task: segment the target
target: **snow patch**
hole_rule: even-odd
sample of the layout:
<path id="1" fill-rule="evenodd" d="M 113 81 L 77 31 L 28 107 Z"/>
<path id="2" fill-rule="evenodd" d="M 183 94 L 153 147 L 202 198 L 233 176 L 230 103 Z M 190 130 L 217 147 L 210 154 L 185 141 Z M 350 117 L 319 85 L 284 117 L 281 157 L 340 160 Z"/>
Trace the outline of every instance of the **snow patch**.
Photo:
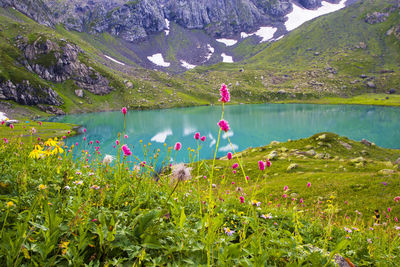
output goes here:
<path id="1" fill-rule="evenodd" d="M 125 66 L 125 63 L 123 63 L 107 55 L 104 55 L 106 58 L 118 64 Z"/>
<path id="2" fill-rule="evenodd" d="M 154 137 L 151 138 L 151 142 L 152 141 L 160 143 L 164 143 L 166 139 L 168 136 L 173 134 L 171 129 L 167 129 L 167 130 L 157 133 Z"/>
<path id="3" fill-rule="evenodd" d="M 181 66 L 187 69 L 192 69 L 196 67 L 196 65 L 193 65 L 183 60 L 180 60 L 181 64 Z"/>
<path id="4" fill-rule="evenodd" d="M 315 10 L 311 10 L 305 9 L 293 3 L 293 11 L 286 16 L 288 18 L 285 24 L 287 30 L 290 31 L 298 27 L 307 21 L 311 20 L 317 17 L 336 11 L 345 7 L 346 0 L 341 0 L 338 4 L 334 4 L 327 2 L 323 1 L 321 7 Z"/>
<path id="5" fill-rule="evenodd" d="M 159 66 L 165 67 L 169 67 L 170 65 L 170 63 L 169 62 L 165 62 L 163 57 L 161 53 L 158 53 L 147 57 L 149 61 L 150 61 L 155 64 Z"/>
<path id="6" fill-rule="evenodd" d="M 277 41 L 283 38 L 285 36 L 283 35 L 282 35 L 278 37 L 274 40 Z"/>
<path id="7" fill-rule="evenodd" d="M 7 120 L 8 118 L 5 113 L 1 112 L 0 113 L 0 122 L 3 121 Z"/>
<path id="8" fill-rule="evenodd" d="M 218 149 L 218 151 L 223 152 L 233 151 L 232 148 L 233 147 L 234 150 L 238 150 L 239 146 L 238 148 L 238 145 L 234 144 L 232 144 L 232 146 L 230 144 L 226 144 L 228 145 L 222 147 Z"/>
<path id="9" fill-rule="evenodd" d="M 223 43 L 227 46 L 231 46 L 235 45 L 238 41 L 233 39 L 229 39 L 221 38 L 222 39 L 217 39 L 215 40 L 221 43 Z"/>
<path id="10" fill-rule="evenodd" d="M 277 30 L 277 29 L 278 28 L 265 26 L 266 27 L 260 27 L 257 31 L 253 33 L 249 33 L 241 32 L 241 38 L 244 38 L 242 39 L 255 35 L 261 37 L 262 39 L 260 42 L 260 43 L 265 42 L 273 38 L 273 36 Z"/>
<path id="11" fill-rule="evenodd" d="M 215 51 L 215 49 L 209 44 L 207 44 L 208 54 L 206 56 L 206 61 L 207 61 L 211 58 Z"/>
<path id="12" fill-rule="evenodd" d="M 221 54 L 221 55 L 223 59 L 223 61 L 221 62 L 228 63 L 233 63 L 233 57 L 231 56 L 229 56 L 224 53 Z"/>
<path id="13" fill-rule="evenodd" d="M 167 29 L 165 30 L 164 31 L 167 37 L 169 35 L 170 29 L 170 21 L 167 19 L 165 19 L 165 24 L 166 22 Z"/>

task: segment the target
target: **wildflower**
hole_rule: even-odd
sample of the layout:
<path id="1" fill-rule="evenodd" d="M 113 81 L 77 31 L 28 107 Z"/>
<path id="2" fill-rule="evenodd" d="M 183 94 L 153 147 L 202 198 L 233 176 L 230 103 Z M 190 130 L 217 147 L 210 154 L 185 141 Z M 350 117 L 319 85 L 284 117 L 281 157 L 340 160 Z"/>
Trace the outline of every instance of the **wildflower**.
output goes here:
<path id="1" fill-rule="evenodd" d="M 93 143 L 93 141 L 90 141 L 91 146 Z"/>
<path id="2" fill-rule="evenodd" d="M 262 171 L 266 170 L 265 169 L 265 165 L 263 161 L 261 159 L 259 162 L 258 160 L 259 169 Z"/>
<path id="3" fill-rule="evenodd" d="M 400 230 L 400 226 L 397 226 L 396 225 L 395 230 Z"/>
<path id="4" fill-rule="evenodd" d="M 77 181 L 75 181 L 74 184 L 79 185 L 83 185 L 83 181 L 81 180 Z"/>
<path id="5" fill-rule="evenodd" d="M 235 191 L 239 192 L 243 192 L 243 188 L 241 187 L 237 187 Z"/>
<path id="6" fill-rule="evenodd" d="M 127 109 L 128 108 L 124 107 L 121 109 L 121 111 L 125 117 L 126 113 L 127 115 Z"/>
<path id="7" fill-rule="evenodd" d="M 355 231 L 360 231 L 358 228 L 354 227 L 351 228 Z"/>
<path id="8" fill-rule="evenodd" d="M 230 95 L 226 85 L 224 84 L 222 84 L 220 90 L 221 99 L 218 101 L 225 103 L 230 101 Z"/>
<path id="9" fill-rule="evenodd" d="M 231 230 L 228 228 L 224 228 L 225 233 L 229 236 L 232 236 L 234 232 L 235 234 L 235 231 Z"/>
<path id="10" fill-rule="evenodd" d="M 38 122 L 39 124 L 40 127 L 42 124 L 42 122 L 41 121 Z"/>
<path id="11" fill-rule="evenodd" d="M 288 190 L 288 186 L 285 186 L 283 190 L 286 191 Z"/>
<path id="12" fill-rule="evenodd" d="M 350 228 L 344 227 L 344 230 L 349 233 L 352 233 L 352 230 Z"/>
<path id="13" fill-rule="evenodd" d="M 179 151 L 181 149 L 182 145 L 180 142 L 177 142 L 175 145 L 174 149 L 177 151 Z"/>
<path id="14" fill-rule="evenodd" d="M 274 225 L 277 226 L 279 224 L 276 222 L 274 222 Z"/>
<path id="15" fill-rule="evenodd" d="M 37 131 L 33 126 L 30 131 L 32 134 L 35 134 Z"/>
<path id="16" fill-rule="evenodd" d="M 38 190 L 44 190 L 48 187 L 46 185 L 40 184 L 38 188 L 40 189 Z"/>
<path id="17" fill-rule="evenodd" d="M 400 196 L 396 196 L 394 199 L 395 202 L 399 202 L 400 200 Z"/>
<path id="18" fill-rule="evenodd" d="M 244 203 L 244 199 L 245 200 L 243 196 L 240 196 L 239 198 L 241 203 Z"/>
<path id="19" fill-rule="evenodd" d="M 236 174 L 236 170 L 233 170 L 233 174 Z"/>
<path id="20" fill-rule="evenodd" d="M 307 187 L 311 187 L 311 183 L 309 181 L 307 184 Z"/>
<path id="21" fill-rule="evenodd" d="M 227 156 L 228 160 L 231 160 L 232 158 L 232 153 L 230 152 L 228 152 Z"/>
<path id="22" fill-rule="evenodd" d="M 395 222 L 398 222 L 399 221 L 397 217 L 398 216 L 394 217 Z"/>
<path id="23" fill-rule="evenodd" d="M 189 168 L 184 165 L 186 164 L 181 163 L 180 164 L 174 165 L 172 167 L 171 178 L 171 182 L 178 181 L 185 181 L 191 179 L 191 172 L 192 168 Z"/>
<path id="24" fill-rule="evenodd" d="M 69 129 L 67 132 L 68 136 L 70 133 Z"/>
<path id="25" fill-rule="evenodd" d="M 229 125 L 228 122 L 224 120 L 220 120 L 220 122 L 218 124 L 221 129 L 222 130 L 226 132 L 229 131 L 230 127 L 229 129 Z"/>
<path id="26" fill-rule="evenodd" d="M 125 156 L 131 156 L 132 154 L 132 153 L 128 147 L 127 145 L 123 145 L 122 148 L 124 155 Z"/>
<path id="27" fill-rule="evenodd" d="M 113 156 L 106 154 L 103 160 L 103 164 L 107 165 L 105 164 L 111 164 L 113 160 Z"/>
<path id="28" fill-rule="evenodd" d="M 233 181 L 232 184 L 233 185 L 236 183 Z"/>
<path id="29" fill-rule="evenodd" d="M 64 241 L 63 243 L 62 241 L 60 245 L 59 243 L 59 246 L 62 250 L 62 255 L 65 255 L 66 254 L 68 250 L 68 246 L 70 242 L 68 241 Z"/>
<path id="30" fill-rule="evenodd" d="M 194 139 L 199 140 L 200 138 L 200 133 L 198 132 L 196 132 L 194 136 Z"/>
<path id="31" fill-rule="evenodd" d="M 101 188 L 100 187 L 96 185 L 92 185 L 90 188 L 97 190 Z"/>
<path id="32" fill-rule="evenodd" d="M 99 140 L 96 140 L 96 143 L 99 144 L 100 143 Z"/>
<path id="33" fill-rule="evenodd" d="M 216 184 L 212 184 L 212 188 L 216 188 L 217 187 Z"/>
<path id="34" fill-rule="evenodd" d="M 199 139 L 204 142 L 206 139 L 206 138 L 207 137 L 203 136 Z"/>
<path id="35" fill-rule="evenodd" d="M 146 163 L 146 161 L 144 161 L 140 163 L 140 165 L 141 167 L 145 167 Z"/>
<path id="36" fill-rule="evenodd" d="M 3 142 L 6 143 L 8 143 L 8 139 L 7 138 L 3 138 Z"/>
<path id="37" fill-rule="evenodd" d="M 382 182 L 382 184 L 386 186 L 388 184 L 386 182 Z"/>
<path id="38" fill-rule="evenodd" d="M 285 194 L 284 193 L 282 197 L 284 198 L 286 198 L 289 197 Z"/>
<path id="39" fill-rule="evenodd" d="M 8 126 L 12 129 L 14 129 L 14 125 L 12 124 L 11 124 Z"/>
<path id="40" fill-rule="evenodd" d="M 238 163 L 234 163 L 232 166 L 233 169 L 235 169 L 239 166 Z"/>
<path id="41" fill-rule="evenodd" d="M 86 141 L 87 140 L 86 137 L 83 137 L 83 140 Z"/>
<path id="42" fill-rule="evenodd" d="M 79 175 L 81 175 L 83 173 L 79 171 L 75 171 L 77 172 L 74 174 Z"/>
<path id="43" fill-rule="evenodd" d="M 10 208 L 15 205 L 14 204 L 12 201 L 8 201 L 10 202 L 7 202 L 6 206 L 7 204 L 7 208 Z"/>
<path id="44" fill-rule="evenodd" d="M 274 217 L 270 214 L 272 213 L 270 213 L 266 215 L 264 214 L 263 213 L 260 217 L 264 219 L 271 219 Z"/>
<path id="45" fill-rule="evenodd" d="M 391 208 L 390 207 L 387 209 L 389 213 L 390 211 L 391 213 Z"/>
<path id="46" fill-rule="evenodd" d="M 304 202 L 302 197 L 300 200 L 301 205 L 303 202 Z"/>
<path id="47" fill-rule="evenodd" d="M 65 186 L 64 189 L 68 191 L 69 189 L 70 191 L 70 186 Z"/>
<path id="48" fill-rule="evenodd" d="M 266 167 L 270 167 L 272 164 L 269 160 L 268 158 L 266 161 Z"/>
<path id="49" fill-rule="evenodd" d="M 5 121 L 3 121 L 2 120 L 1 125 L 4 125 L 5 123 Z"/>
<path id="50" fill-rule="evenodd" d="M 369 238 L 368 237 L 367 242 L 371 244 L 372 242 L 373 241 Z"/>
<path id="51" fill-rule="evenodd" d="M 84 127 L 83 132 L 86 133 L 87 131 L 86 127 L 85 129 Z"/>
<path id="52" fill-rule="evenodd" d="M 125 134 L 124 137 L 126 139 L 128 139 L 128 135 Z"/>
<path id="53" fill-rule="evenodd" d="M 118 146 L 120 144 L 119 140 L 116 140 L 116 145 Z"/>
<path id="54" fill-rule="evenodd" d="M 259 207 L 261 204 L 262 203 L 256 200 L 252 200 L 252 205 L 255 206 Z"/>
<path id="55" fill-rule="evenodd" d="M 345 238 L 347 239 L 351 239 L 350 235 L 346 235 Z"/>
<path id="56" fill-rule="evenodd" d="M 248 181 L 249 180 L 249 176 L 246 176 L 246 180 Z"/>

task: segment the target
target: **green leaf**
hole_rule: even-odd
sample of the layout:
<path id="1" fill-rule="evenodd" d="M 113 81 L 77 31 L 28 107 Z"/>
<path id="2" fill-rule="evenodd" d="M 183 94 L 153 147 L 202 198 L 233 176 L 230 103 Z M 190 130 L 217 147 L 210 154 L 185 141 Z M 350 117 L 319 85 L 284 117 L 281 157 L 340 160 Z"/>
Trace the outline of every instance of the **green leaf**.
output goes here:
<path id="1" fill-rule="evenodd" d="M 184 208 L 182 208 L 181 213 L 180 220 L 179 224 L 181 229 L 182 230 L 186 220 L 186 216 L 184 210 Z"/>

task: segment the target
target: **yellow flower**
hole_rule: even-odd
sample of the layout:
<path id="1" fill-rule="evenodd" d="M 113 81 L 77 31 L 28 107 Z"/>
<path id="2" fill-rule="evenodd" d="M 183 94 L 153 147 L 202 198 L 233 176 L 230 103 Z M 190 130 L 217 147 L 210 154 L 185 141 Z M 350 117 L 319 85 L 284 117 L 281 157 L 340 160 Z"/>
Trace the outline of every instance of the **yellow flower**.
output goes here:
<path id="1" fill-rule="evenodd" d="M 7 207 L 10 208 L 15 205 L 14 204 L 12 201 L 8 201 L 10 202 L 7 202 Z"/>
<path id="2" fill-rule="evenodd" d="M 40 184 L 39 186 L 39 190 L 44 190 L 48 187 L 46 185 Z"/>

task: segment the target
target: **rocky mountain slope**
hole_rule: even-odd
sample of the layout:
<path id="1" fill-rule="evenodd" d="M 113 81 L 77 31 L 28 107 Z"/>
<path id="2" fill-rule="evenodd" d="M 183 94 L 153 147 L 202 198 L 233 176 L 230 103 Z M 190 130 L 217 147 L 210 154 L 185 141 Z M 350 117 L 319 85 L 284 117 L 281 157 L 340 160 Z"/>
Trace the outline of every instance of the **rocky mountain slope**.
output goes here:
<path id="1" fill-rule="evenodd" d="M 42 111 L 53 113 L 105 110 L 113 109 L 123 104 L 132 108 L 183 106 L 212 103 L 216 98 L 217 87 L 223 82 L 229 82 L 237 103 L 275 101 L 286 99 L 305 99 L 331 95 L 348 96 L 365 92 L 398 92 L 399 76 L 399 3 L 389 0 L 329 3 L 325 2 L 296 2 L 251 0 L 234 2 L 230 1 L 129 1 L 122 0 L 104 1 L 0 0 L 0 84 L 0 99 L 26 105 L 39 105 Z M 340 11 L 305 22 L 315 17 L 343 8 L 347 3 L 352 5 Z M 315 9 L 305 9 L 307 5 Z"/>

